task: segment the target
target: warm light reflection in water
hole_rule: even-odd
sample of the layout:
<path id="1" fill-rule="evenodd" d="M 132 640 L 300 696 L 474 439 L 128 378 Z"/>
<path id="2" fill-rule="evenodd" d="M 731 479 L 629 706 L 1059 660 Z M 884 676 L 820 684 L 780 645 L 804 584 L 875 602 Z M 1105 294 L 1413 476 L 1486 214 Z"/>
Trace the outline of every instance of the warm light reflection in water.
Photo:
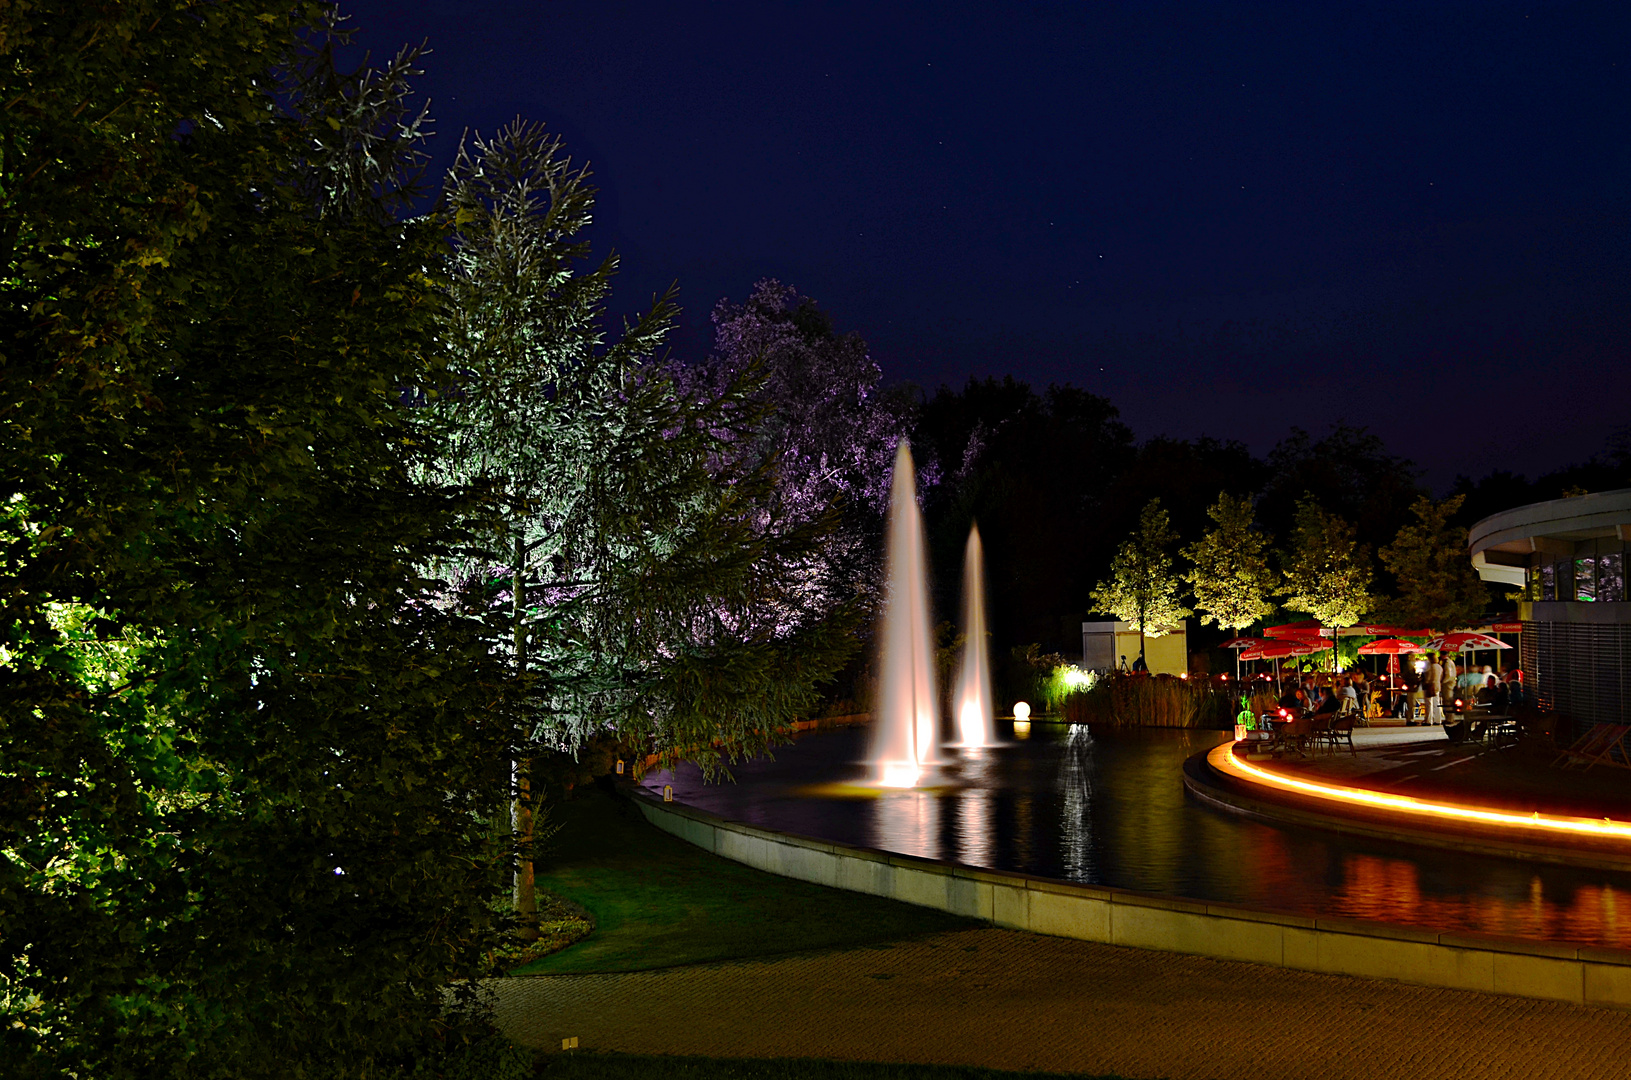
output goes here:
<path id="1" fill-rule="evenodd" d="M 1223 736 L 1215 732 L 1099 731 L 1035 722 L 1030 740 L 962 754 L 948 764 L 945 788 L 882 793 L 870 798 L 818 798 L 819 784 L 864 778 L 865 733 L 827 732 L 778 750 L 776 762 L 757 762 L 738 770 L 737 784 L 703 785 L 694 769 L 647 778 L 647 784 L 674 783 L 676 799 L 752 824 L 910 854 L 1099 884 L 1296 912 L 1407 923 L 1437 929 L 1631 947 L 1631 875 L 1573 869 L 1409 847 L 1307 830 L 1283 829 L 1209 810 L 1185 797 L 1179 768 L 1187 756 L 1213 747 Z"/>

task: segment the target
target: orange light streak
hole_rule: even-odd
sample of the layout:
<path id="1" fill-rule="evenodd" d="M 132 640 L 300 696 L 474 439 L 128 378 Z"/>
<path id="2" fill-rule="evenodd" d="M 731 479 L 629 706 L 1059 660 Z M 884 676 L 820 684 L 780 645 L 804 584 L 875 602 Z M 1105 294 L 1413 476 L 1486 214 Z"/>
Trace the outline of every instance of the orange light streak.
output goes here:
<path id="1" fill-rule="evenodd" d="M 1444 819 L 1556 834 L 1575 835 L 1631 841 L 1631 822 L 1539 814 L 1524 814 L 1418 799 L 1363 789 L 1294 778 L 1270 772 L 1233 755 L 1233 743 L 1223 743 L 1208 754 L 1209 764 L 1223 773 L 1283 790 L 1295 792 L 1334 802 L 1368 806 L 1401 812 L 1425 819 Z"/>

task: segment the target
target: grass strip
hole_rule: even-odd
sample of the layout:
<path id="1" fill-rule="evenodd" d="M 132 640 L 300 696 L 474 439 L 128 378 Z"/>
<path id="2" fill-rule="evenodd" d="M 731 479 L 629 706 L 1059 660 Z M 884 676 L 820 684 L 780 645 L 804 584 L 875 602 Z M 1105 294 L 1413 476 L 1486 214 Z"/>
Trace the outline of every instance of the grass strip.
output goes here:
<path id="1" fill-rule="evenodd" d="M 553 858 L 538 868 L 537 885 L 585 907 L 595 918 L 595 930 L 573 946 L 513 970 L 517 975 L 621 972 L 877 943 L 979 925 L 972 921 L 922 907 L 779 877 L 726 860 L 662 832 L 647 822 L 630 800 L 594 789 L 557 807 L 551 819 L 562 823 Z"/>

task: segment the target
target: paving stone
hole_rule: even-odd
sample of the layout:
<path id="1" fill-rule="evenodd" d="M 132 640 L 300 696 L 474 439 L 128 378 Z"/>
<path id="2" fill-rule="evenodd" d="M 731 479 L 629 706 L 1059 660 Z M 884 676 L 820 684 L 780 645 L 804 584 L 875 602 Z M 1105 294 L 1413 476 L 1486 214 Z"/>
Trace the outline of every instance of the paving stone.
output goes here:
<path id="1" fill-rule="evenodd" d="M 983 928 L 879 946 L 635 973 L 494 980 L 497 1021 L 514 1039 L 552 1049 L 573 1035 L 584 1049 L 742 1057 L 783 1056 L 948 1064 L 1200 1080 L 1333 1080 L 1418 1077 L 1452 1080 L 1631 1078 L 1631 1012 L 1289 970 Z"/>

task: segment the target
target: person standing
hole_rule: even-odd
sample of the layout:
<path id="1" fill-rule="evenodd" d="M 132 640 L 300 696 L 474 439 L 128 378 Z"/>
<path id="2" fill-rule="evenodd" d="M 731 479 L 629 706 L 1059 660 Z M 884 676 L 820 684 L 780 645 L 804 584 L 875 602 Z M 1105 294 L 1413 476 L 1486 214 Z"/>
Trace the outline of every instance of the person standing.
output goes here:
<path id="1" fill-rule="evenodd" d="M 1445 651 L 1441 653 L 1443 673 L 1441 684 L 1441 708 L 1446 715 L 1453 713 L 1455 709 L 1454 703 L 1460 691 L 1456 655 L 1453 651 Z"/>
<path id="2" fill-rule="evenodd" d="M 1443 683 L 1444 670 L 1436 657 L 1432 657 L 1424 673 L 1421 687 L 1425 705 L 1425 724 L 1442 724 L 1443 716 L 1440 696 Z"/>

